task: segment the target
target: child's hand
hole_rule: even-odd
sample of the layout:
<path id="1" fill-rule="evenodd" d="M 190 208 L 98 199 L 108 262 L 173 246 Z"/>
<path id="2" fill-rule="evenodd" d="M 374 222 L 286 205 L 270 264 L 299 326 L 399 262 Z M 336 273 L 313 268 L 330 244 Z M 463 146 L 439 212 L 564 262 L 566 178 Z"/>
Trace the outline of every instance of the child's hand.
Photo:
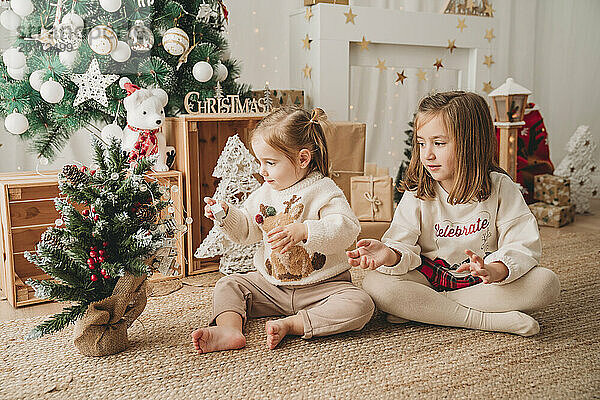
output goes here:
<path id="1" fill-rule="evenodd" d="M 204 208 L 204 215 L 208 218 L 214 221 L 215 217 L 212 212 L 212 211 L 209 206 L 216 204 L 215 200 L 209 197 L 204 197 L 204 199 L 203 199 L 206 204 Z M 223 202 L 220 202 L 221 206 L 225 212 L 226 216 L 228 212 L 228 207 L 227 203 Z"/>
<path id="2" fill-rule="evenodd" d="M 501 262 L 496 262 L 488 264 L 485 264 L 482 258 L 477 255 L 472 251 L 467 249 L 465 253 L 469 256 L 470 262 L 461 265 L 456 271 L 461 272 L 470 271 L 472 276 L 480 277 L 485 284 L 502 281 L 508 276 L 508 268 Z"/>
<path id="3" fill-rule="evenodd" d="M 276 227 L 267 233 L 268 238 L 268 243 L 270 243 L 272 251 L 280 249 L 280 253 L 284 253 L 302 240 L 306 240 L 308 235 L 306 225 L 300 222 L 296 222 L 283 226 Z"/>
<path id="4" fill-rule="evenodd" d="M 347 251 L 348 263 L 353 266 L 358 266 L 364 269 L 369 269 L 373 270 L 383 265 L 395 265 L 399 260 L 399 255 L 394 251 L 380 241 L 373 239 L 362 239 L 357 244 L 357 250 Z"/>

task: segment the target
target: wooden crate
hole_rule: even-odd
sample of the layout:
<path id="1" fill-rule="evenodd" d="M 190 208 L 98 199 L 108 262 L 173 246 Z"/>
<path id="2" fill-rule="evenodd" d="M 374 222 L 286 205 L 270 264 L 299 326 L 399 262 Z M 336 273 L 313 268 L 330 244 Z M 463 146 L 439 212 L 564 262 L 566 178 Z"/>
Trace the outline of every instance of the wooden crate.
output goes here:
<path id="1" fill-rule="evenodd" d="M 41 174 L 29 173 L 0 174 L 0 247 L 2 254 L 0 269 L 0 284 L 10 304 L 15 307 L 47 301 L 49 300 L 35 298 L 33 288 L 23 283 L 28 279 L 49 279 L 51 278 L 35 265 L 26 260 L 24 256 L 24 251 L 34 251 L 41 235 L 60 216 L 55 208 L 53 199 L 59 195 L 57 170 Z M 156 272 L 149 280 L 161 280 L 181 277 L 185 271 L 185 257 L 184 250 L 185 238 L 182 234 L 176 241 L 178 250 L 177 261 L 179 271 L 170 277 Z M 148 179 L 155 179 L 162 184 L 176 185 L 181 188 L 183 183 L 181 172 L 174 171 L 149 174 Z M 175 218 L 179 224 L 184 224 L 182 192 L 171 192 L 175 211 Z M 78 208 L 84 209 L 84 205 L 74 205 Z"/>
<path id="2" fill-rule="evenodd" d="M 197 259 L 192 255 L 213 226 L 213 222 L 203 216 L 203 197 L 213 195 L 220 179 L 212 177 L 212 172 L 228 138 L 233 135 L 238 134 L 243 142 L 248 146 L 248 136 L 265 114 L 200 114 L 166 118 L 165 129 L 167 137 L 167 144 L 172 145 L 176 148 L 175 168 L 183 172 L 185 184 L 185 208 L 189 216 L 193 217 L 193 222 L 187 236 L 186 251 L 188 262 L 187 274 L 196 274 L 218 270 L 218 258 Z"/>

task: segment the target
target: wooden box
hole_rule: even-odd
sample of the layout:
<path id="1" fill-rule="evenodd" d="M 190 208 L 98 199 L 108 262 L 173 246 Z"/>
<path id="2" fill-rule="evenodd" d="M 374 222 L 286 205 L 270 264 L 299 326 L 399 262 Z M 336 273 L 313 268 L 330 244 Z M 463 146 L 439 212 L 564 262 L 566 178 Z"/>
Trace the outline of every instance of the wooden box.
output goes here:
<path id="1" fill-rule="evenodd" d="M 185 115 L 167 118 L 164 124 L 167 138 L 167 144 L 176 147 L 176 155 L 174 168 L 183 172 L 185 184 L 185 209 L 187 213 L 193 220 L 192 225 L 188 227 L 186 254 L 188 262 L 187 274 L 195 274 L 218 270 L 218 258 L 194 259 L 194 252 L 213 227 L 213 222 L 203 215 L 203 198 L 213 196 L 220 179 L 211 176 L 217 161 L 229 137 L 237 134 L 248 148 L 249 134 L 266 114 L 200 114 L 198 115 Z"/>
<path id="2" fill-rule="evenodd" d="M 15 307 L 42 302 L 50 300 L 35 298 L 33 288 L 23 282 L 30 278 L 41 279 L 51 278 L 35 265 L 26 260 L 24 256 L 24 251 L 34 251 L 42 233 L 55 222 L 59 215 L 55 208 L 53 199 L 59 195 L 57 171 L 39 173 L 20 173 L 0 174 L 0 247 L 2 254 L 0 269 L 0 281 L 2 289 L 10 304 Z M 185 263 L 184 244 L 184 236 L 177 238 L 177 263 L 180 267 L 174 275 L 166 276 L 156 272 L 149 280 L 161 280 L 183 276 Z M 168 183 L 182 188 L 182 175 L 178 170 L 151 174 L 148 179 L 156 179 L 163 184 Z M 170 191 L 175 210 L 175 217 L 179 224 L 184 224 L 182 193 Z"/>

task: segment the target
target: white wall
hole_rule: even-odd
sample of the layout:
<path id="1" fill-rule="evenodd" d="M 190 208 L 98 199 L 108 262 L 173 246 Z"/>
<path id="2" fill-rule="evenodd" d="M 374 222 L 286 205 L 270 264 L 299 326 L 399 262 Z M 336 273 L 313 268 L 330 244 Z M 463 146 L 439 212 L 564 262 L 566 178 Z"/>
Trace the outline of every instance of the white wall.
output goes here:
<path id="1" fill-rule="evenodd" d="M 498 56 L 507 59 L 503 60 L 496 59 L 518 82 L 531 89 L 534 93 L 531 99 L 540 106 L 550 137 L 551 157 L 556 166 L 562 160 L 566 143 L 578 125 L 585 124 L 590 126 L 600 146 L 600 76 L 596 73 L 600 66 L 600 30 L 595 22 L 600 14 L 600 0 L 494 0 L 494 9 L 505 9 L 507 1 L 511 3 L 511 16 L 503 16 L 502 26 L 518 31 L 519 35 L 511 35 L 511 50 L 501 49 Z M 289 11 L 302 7 L 302 0 L 227 0 L 226 4 L 230 12 L 230 21 L 227 29 L 232 55 L 242 63 L 241 81 L 252 84 L 256 88 L 263 88 L 266 80 L 272 88 L 289 88 L 290 77 L 289 62 L 290 51 L 303 51 L 300 42 L 289 44 Z M 37 164 L 35 157 L 24 152 L 25 145 L 5 131 L 2 123 L 0 130 L 0 172 L 35 169 Z M 439 9 L 444 0 L 350 0 L 350 5 L 383 7 L 413 11 L 433 12 Z M 74 160 L 85 162 L 91 157 L 86 134 L 82 133 L 73 140 L 54 165 L 43 166 L 39 169 L 57 168 Z M 0 26 L 0 48 L 5 49 L 12 43 Z M 524 58 L 535 61 L 524 63 Z"/>

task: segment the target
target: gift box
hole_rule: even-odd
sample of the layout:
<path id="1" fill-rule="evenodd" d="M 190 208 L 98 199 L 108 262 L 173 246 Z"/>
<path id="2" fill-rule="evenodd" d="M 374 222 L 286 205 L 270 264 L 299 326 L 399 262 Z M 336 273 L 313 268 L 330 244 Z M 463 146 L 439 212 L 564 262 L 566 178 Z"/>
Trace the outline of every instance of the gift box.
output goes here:
<path id="1" fill-rule="evenodd" d="M 534 176 L 534 199 L 549 204 L 557 206 L 565 206 L 570 205 L 570 183 L 568 178 L 566 178 L 548 174 Z"/>
<path id="2" fill-rule="evenodd" d="M 283 90 L 276 89 L 270 91 L 270 96 L 272 103 L 272 109 L 278 108 L 282 106 L 290 105 L 297 106 L 303 108 L 304 106 L 304 91 L 302 90 L 283 89 Z M 251 93 L 253 99 L 258 99 L 264 97 L 264 90 L 253 90 Z"/>
<path id="3" fill-rule="evenodd" d="M 351 206 L 359 221 L 379 221 L 377 222 L 391 221 L 393 216 L 393 185 L 392 178 L 388 176 L 372 177 L 374 176 L 356 176 L 351 178 Z"/>
<path id="4" fill-rule="evenodd" d="M 349 0 L 304 0 L 304 6 L 310 6 L 315 5 L 321 3 L 332 4 L 349 5 Z"/>
<path id="5" fill-rule="evenodd" d="M 326 136 L 329 159 L 329 168 L 330 176 L 343 191 L 349 203 L 351 199 L 351 188 L 350 181 L 352 177 L 364 175 L 365 148 L 366 126 L 364 123 L 357 123 L 345 122 L 334 122 L 330 123 L 330 129 L 326 129 Z"/>
<path id="6" fill-rule="evenodd" d="M 539 225 L 558 227 L 563 226 L 574 221 L 575 213 L 576 208 L 574 204 L 562 206 L 557 206 L 540 202 L 528 205 L 530 209 L 536 218 Z"/>
<path id="7" fill-rule="evenodd" d="M 386 168 L 380 167 L 375 163 L 365 163 L 365 171 L 364 175 L 369 176 L 369 175 L 378 177 L 381 176 L 389 176 L 389 168 Z"/>
<path id="8" fill-rule="evenodd" d="M 390 228 L 390 222 L 374 222 L 366 221 L 364 222 L 360 222 L 361 228 L 357 241 L 363 239 L 375 239 L 380 240 L 385 232 Z"/>

